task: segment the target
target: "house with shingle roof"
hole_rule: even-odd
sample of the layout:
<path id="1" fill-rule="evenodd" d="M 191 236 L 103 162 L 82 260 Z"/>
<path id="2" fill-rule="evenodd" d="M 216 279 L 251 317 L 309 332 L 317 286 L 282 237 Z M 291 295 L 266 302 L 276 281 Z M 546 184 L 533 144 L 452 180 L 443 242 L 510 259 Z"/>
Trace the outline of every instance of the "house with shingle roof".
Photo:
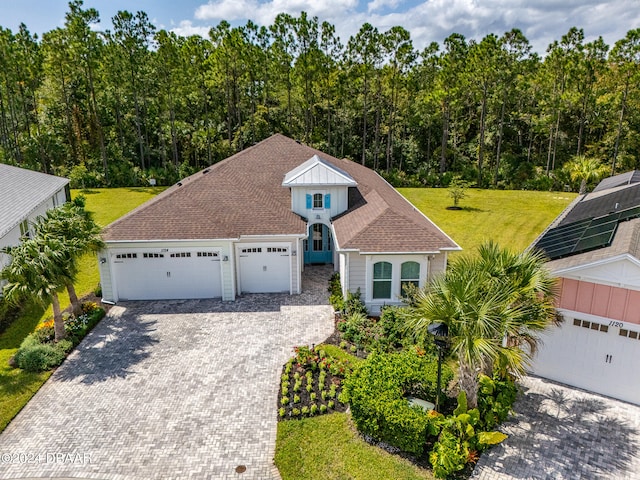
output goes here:
<path id="1" fill-rule="evenodd" d="M 311 264 L 332 264 L 340 274 L 344 293 L 358 291 L 372 313 L 377 313 L 384 304 L 399 304 L 403 287 L 410 283 L 423 287 L 431 276 L 445 269 L 448 252 L 461 249 L 458 245 L 375 172 L 349 160 L 336 158 L 286 137 L 277 134 L 183 180 L 108 226 L 102 234 L 106 247 L 99 255 L 103 298 L 108 301 L 154 299 L 221 298 L 230 302 L 241 294 L 285 292 L 293 295 L 302 292 L 302 271 Z"/>
<path id="2" fill-rule="evenodd" d="M 31 224 L 48 210 L 62 204 L 70 199 L 68 179 L 0 163 L 0 248 L 18 245 L 22 237 L 31 235 Z M 8 263 L 10 257 L 0 253 L 0 269 Z"/>
<path id="3" fill-rule="evenodd" d="M 579 196 L 531 246 L 544 252 L 549 259 L 547 266 L 559 279 L 558 309 L 564 319 L 562 325 L 549 331 L 543 338 L 543 344 L 530 369 L 534 374 L 634 403 L 640 404 L 640 384 L 634 380 L 636 368 L 640 363 L 640 171 L 632 171 L 605 179 L 590 193 Z"/>

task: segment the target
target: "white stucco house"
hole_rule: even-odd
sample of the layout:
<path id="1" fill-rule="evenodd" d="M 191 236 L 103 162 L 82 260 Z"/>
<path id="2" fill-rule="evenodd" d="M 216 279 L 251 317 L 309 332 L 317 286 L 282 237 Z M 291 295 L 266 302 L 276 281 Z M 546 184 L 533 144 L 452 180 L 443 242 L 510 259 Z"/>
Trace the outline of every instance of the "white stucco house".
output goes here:
<path id="1" fill-rule="evenodd" d="M 565 319 L 560 327 L 552 329 L 542 337 L 543 342 L 530 370 L 540 376 L 640 405 L 640 383 L 634 380 L 637 367 L 640 363 L 640 171 L 633 171 L 605 179 L 590 193 L 578 197 L 549 227 L 532 246 L 545 252 L 549 259 L 547 266 L 559 280 L 559 296 L 556 307 Z"/>
<path id="2" fill-rule="evenodd" d="M 386 304 L 399 304 L 403 284 L 412 282 L 422 287 L 430 276 L 446 268 L 447 253 L 461 248 L 375 172 L 349 160 L 336 158 L 277 134 L 183 180 L 108 226 L 102 233 L 106 246 L 98 255 L 103 297 L 107 301 L 159 299 L 220 298 L 230 302 L 243 293 L 285 292 L 294 295 L 302 291 L 302 272 L 308 264 L 331 264 L 340 274 L 344 292 L 360 290 L 362 299 L 373 314 Z"/>
<path id="3" fill-rule="evenodd" d="M 44 215 L 46 211 L 62 204 L 70 199 L 69 184 L 68 179 L 42 173 L 0 163 L 0 248 L 18 245 L 22 237 L 30 235 L 30 224 L 36 221 L 37 217 Z M 9 260 L 8 256 L 0 253 L 0 269 L 6 265 Z M 0 288 L 2 285 L 2 280 L 0 280 Z"/>

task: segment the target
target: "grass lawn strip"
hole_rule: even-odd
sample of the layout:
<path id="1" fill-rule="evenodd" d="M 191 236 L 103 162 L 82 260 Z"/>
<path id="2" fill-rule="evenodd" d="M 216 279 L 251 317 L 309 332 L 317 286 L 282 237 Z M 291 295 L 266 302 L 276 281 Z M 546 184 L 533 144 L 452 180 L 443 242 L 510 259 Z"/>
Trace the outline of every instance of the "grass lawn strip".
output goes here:
<path id="1" fill-rule="evenodd" d="M 9 367 L 9 359 L 15 354 L 23 339 L 42 321 L 53 316 L 51 307 L 45 310 L 35 304 L 28 304 L 20 316 L 0 337 L 0 433 L 4 429 L 50 376 L 52 372 L 32 373 Z M 105 226 L 152 197 L 163 190 L 163 188 L 118 188 L 116 189 L 72 190 L 72 198 L 82 193 L 86 198 L 86 209 L 94 214 L 94 218 L 99 225 Z M 99 281 L 99 277 L 95 255 L 86 255 L 79 263 L 80 271 L 75 285 L 79 298 L 94 291 Z M 61 309 L 67 308 L 70 303 L 66 291 L 60 294 Z"/>
<path id="2" fill-rule="evenodd" d="M 366 443 L 350 424 L 348 415 L 344 413 L 335 413 L 306 419 L 278 422 L 275 462 L 284 480 L 296 480 L 304 478 L 366 480 L 393 479 L 398 480 L 433 479 L 431 472 L 419 468 L 407 461 Z"/>

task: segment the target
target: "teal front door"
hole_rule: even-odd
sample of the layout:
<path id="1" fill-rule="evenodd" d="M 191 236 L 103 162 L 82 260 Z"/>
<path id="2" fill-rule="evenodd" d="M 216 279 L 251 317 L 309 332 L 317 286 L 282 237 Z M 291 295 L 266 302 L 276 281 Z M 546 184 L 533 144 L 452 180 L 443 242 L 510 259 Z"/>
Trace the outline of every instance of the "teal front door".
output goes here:
<path id="1" fill-rule="evenodd" d="M 332 242 L 329 228 L 325 225 L 321 224 L 314 224 L 309 227 L 309 232 L 308 240 L 305 240 L 304 245 L 305 250 L 304 255 L 304 260 L 305 264 L 325 264 L 333 262 Z"/>

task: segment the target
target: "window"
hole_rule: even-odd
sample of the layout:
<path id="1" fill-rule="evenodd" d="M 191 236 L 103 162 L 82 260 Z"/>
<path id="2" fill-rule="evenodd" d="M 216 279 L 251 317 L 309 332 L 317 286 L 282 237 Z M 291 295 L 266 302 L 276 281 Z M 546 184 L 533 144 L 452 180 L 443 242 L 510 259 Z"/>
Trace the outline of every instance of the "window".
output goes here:
<path id="1" fill-rule="evenodd" d="M 408 261 L 401 264 L 401 285 L 400 294 L 403 295 L 405 294 L 405 287 L 409 285 L 414 285 L 415 287 L 419 287 L 420 271 L 420 263 L 412 261 Z"/>
<path id="2" fill-rule="evenodd" d="M 312 232 L 313 247 L 313 251 L 320 252 L 318 251 L 323 251 L 323 224 L 314 224 L 312 227 L 313 231 Z"/>
<path id="3" fill-rule="evenodd" d="M 323 207 L 323 194 L 319 193 L 317 193 L 313 195 L 313 208 L 316 209 L 322 209 Z"/>
<path id="4" fill-rule="evenodd" d="M 164 258 L 164 254 L 160 253 L 143 253 L 143 258 L 151 259 L 160 258 Z"/>
<path id="5" fill-rule="evenodd" d="M 191 257 L 191 252 L 175 252 L 177 253 L 172 253 L 170 254 L 170 258 L 187 258 Z"/>
<path id="6" fill-rule="evenodd" d="M 116 257 L 118 259 L 135 259 L 137 258 L 137 254 L 135 253 L 124 253 L 120 254 L 117 254 Z"/>
<path id="7" fill-rule="evenodd" d="M 30 238 L 30 233 L 29 224 L 28 220 L 25 220 L 20 223 L 20 231 L 21 237 L 28 238 Z"/>
<path id="8" fill-rule="evenodd" d="M 376 262 L 373 267 L 373 293 L 372 298 L 377 299 L 391 299 L 392 275 L 392 264 L 388 262 Z"/>
<path id="9" fill-rule="evenodd" d="M 218 253 L 216 252 L 197 252 L 197 257 L 218 257 Z"/>

